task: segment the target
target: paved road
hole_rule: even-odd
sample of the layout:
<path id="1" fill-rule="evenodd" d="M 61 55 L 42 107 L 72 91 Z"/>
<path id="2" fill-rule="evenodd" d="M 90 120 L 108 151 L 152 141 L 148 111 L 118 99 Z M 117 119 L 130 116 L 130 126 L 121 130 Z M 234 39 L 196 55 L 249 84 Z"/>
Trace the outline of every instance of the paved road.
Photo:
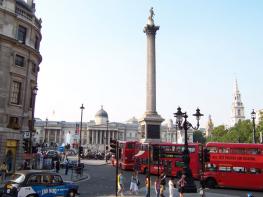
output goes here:
<path id="1" fill-rule="evenodd" d="M 99 165 L 96 165 L 96 162 L 90 163 L 86 161 L 85 164 L 92 164 L 87 166 L 88 171 L 89 175 L 89 180 L 85 180 L 78 182 L 79 185 L 80 197 L 89 197 L 110 196 L 114 196 L 115 192 L 115 168 L 109 165 L 103 165 L 103 162 L 98 162 Z M 212 189 L 208 191 L 206 197 L 246 197 L 250 191 L 244 190 L 222 189 Z M 126 188 L 125 196 L 131 196 L 128 191 L 130 182 L 131 172 L 129 171 L 124 171 L 125 183 L 125 190 Z M 145 176 L 140 174 L 139 177 L 140 181 L 142 184 L 140 187 L 140 192 L 138 196 L 143 196 L 145 189 L 143 185 Z M 254 197 L 263 197 L 263 193 L 259 192 L 253 191 Z M 197 194 L 189 194 L 184 196 L 187 197 L 200 196 Z M 155 196 L 152 189 L 151 196 Z M 197 183 L 198 186 L 198 182 Z"/>

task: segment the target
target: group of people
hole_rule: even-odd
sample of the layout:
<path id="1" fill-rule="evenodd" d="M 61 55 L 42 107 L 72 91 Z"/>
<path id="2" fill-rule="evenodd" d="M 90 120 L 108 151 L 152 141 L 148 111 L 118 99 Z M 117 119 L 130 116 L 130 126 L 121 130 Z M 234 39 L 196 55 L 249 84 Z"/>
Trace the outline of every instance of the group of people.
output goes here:
<path id="1" fill-rule="evenodd" d="M 178 188 L 179 196 L 182 197 L 184 196 L 184 187 L 186 183 L 185 177 L 187 176 L 183 175 L 182 176 L 178 182 L 177 183 L 173 177 L 171 177 L 168 182 L 169 197 L 174 197 L 177 186 L 178 184 Z M 164 193 L 166 188 L 166 177 L 165 173 L 162 173 L 160 177 L 156 177 L 154 184 L 155 192 L 156 193 L 156 197 L 164 197 Z M 149 191 L 146 187 L 146 197 L 150 196 L 149 195 Z M 147 182 L 149 182 L 146 177 Z"/>
<path id="2" fill-rule="evenodd" d="M 171 177 L 168 182 L 169 197 L 173 197 L 175 196 L 175 192 L 178 186 L 179 197 L 184 197 L 184 188 L 186 184 L 186 176 L 184 175 L 183 174 L 177 183 L 173 177 Z M 161 177 L 156 177 L 154 184 L 155 194 L 156 192 L 156 197 L 164 197 L 164 193 L 166 188 L 166 175 L 167 174 L 163 173 L 159 176 Z M 136 195 L 138 194 L 140 182 L 138 176 L 138 172 L 134 171 L 132 174 L 130 182 L 130 194 Z M 118 189 L 118 195 L 123 196 L 124 194 L 124 177 L 122 171 L 118 175 L 117 179 Z M 150 196 L 150 177 L 146 175 L 145 182 L 145 196 L 148 197 Z"/>

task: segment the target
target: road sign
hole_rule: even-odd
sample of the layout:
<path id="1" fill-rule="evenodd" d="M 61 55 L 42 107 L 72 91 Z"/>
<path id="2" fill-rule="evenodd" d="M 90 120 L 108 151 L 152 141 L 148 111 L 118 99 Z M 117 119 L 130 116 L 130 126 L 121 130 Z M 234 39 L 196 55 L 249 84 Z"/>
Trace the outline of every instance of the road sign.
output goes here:
<path id="1" fill-rule="evenodd" d="M 24 134 L 24 139 L 29 139 L 30 137 L 30 132 L 29 131 L 25 131 Z"/>

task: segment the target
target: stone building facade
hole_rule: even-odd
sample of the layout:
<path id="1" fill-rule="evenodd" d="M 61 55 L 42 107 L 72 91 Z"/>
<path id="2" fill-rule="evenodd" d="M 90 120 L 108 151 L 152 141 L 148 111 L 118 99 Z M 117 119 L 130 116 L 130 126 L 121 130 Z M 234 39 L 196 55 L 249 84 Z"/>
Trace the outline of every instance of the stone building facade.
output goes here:
<path id="1" fill-rule="evenodd" d="M 35 15 L 35 5 L 33 0 L 27 0 L 27 2 L 20 0 L 0 0 L 0 151 L 0 162 L 6 161 L 8 166 L 8 171 L 13 171 L 17 166 L 21 164 L 23 155 L 22 144 L 24 133 L 29 131 L 31 127 L 34 104 L 32 94 L 33 90 L 37 84 L 37 79 L 39 68 L 42 58 L 39 52 L 39 48 L 41 39 L 41 19 L 38 19 Z"/>
<path id="2" fill-rule="evenodd" d="M 133 118 L 124 123 L 116 122 L 110 122 L 108 118 L 108 114 L 102 107 L 95 115 L 95 121 L 91 120 L 88 122 L 82 122 L 81 142 L 82 146 L 88 149 L 95 151 L 104 151 L 110 143 L 110 139 L 127 140 L 127 141 L 134 140 L 138 140 L 138 128 L 139 126 L 137 118 Z M 35 126 L 36 130 L 34 137 L 35 143 L 43 144 L 44 143 L 48 146 L 59 146 L 69 144 L 74 148 L 76 148 L 79 146 L 80 132 L 80 122 L 53 121 L 37 119 Z"/>

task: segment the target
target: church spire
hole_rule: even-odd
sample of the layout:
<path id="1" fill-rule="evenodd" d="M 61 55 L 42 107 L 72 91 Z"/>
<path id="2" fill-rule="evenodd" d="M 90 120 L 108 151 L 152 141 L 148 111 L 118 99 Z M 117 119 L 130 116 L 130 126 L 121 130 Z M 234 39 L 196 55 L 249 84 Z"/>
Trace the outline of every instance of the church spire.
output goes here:
<path id="1" fill-rule="evenodd" d="M 207 137 L 211 136 L 211 132 L 214 128 L 214 125 L 212 121 L 211 115 L 209 115 L 208 118 L 208 120 L 206 128 L 206 137 Z"/>
<path id="2" fill-rule="evenodd" d="M 243 104 L 241 100 L 241 96 L 240 92 L 238 88 L 238 84 L 237 79 L 235 79 L 234 88 L 233 98 L 232 107 L 232 126 L 234 126 L 240 119 L 241 121 L 245 119 L 244 112 L 244 108 Z"/>

